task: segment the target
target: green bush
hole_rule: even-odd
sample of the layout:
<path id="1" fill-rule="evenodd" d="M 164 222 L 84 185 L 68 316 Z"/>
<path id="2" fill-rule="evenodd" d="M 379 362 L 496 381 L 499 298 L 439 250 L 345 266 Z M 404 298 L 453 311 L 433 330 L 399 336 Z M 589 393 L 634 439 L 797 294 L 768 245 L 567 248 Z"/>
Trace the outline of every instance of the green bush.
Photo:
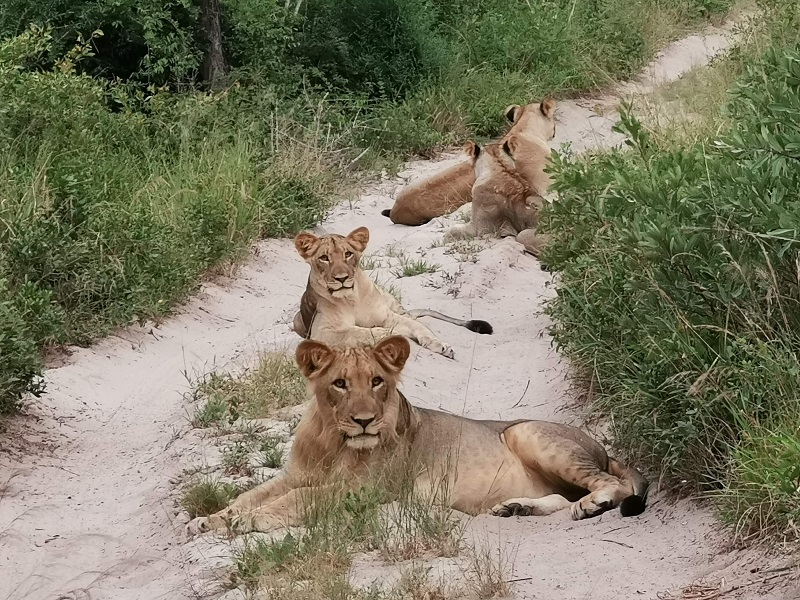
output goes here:
<path id="1" fill-rule="evenodd" d="M 556 340 L 594 383 L 598 393 L 592 408 L 612 416 L 619 446 L 662 466 L 669 475 L 714 487 L 726 480 L 773 438 L 743 436 L 744 429 L 767 430 L 785 417 L 800 400 L 800 278 L 800 128 L 800 51 L 795 47 L 783 51 L 771 50 L 760 63 L 750 66 L 732 91 L 728 107 L 731 129 L 717 139 L 700 141 L 687 148 L 675 148 L 650 133 L 630 114 L 624 111 L 619 129 L 628 135 L 631 151 L 614 151 L 579 160 L 560 158 L 555 164 L 558 197 L 545 219 L 555 238 L 544 259 L 561 273 L 557 298 L 550 307 Z M 775 489 L 784 484 L 778 471 L 770 473 Z"/>

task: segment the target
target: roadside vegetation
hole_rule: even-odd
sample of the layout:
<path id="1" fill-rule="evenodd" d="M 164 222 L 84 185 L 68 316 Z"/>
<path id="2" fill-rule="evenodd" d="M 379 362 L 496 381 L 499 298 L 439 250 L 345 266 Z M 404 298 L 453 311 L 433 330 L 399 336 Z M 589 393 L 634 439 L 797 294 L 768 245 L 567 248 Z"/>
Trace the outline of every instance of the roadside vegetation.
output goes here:
<path id="1" fill-rule="evenodd" d="M 259 237 L 289 235 L 318 221 L 334 196 L 343 194 L 357 173 L 474 136 L 492 136 L 502 125 L 500 110 L 510 103 L 525 103 L 546 93 L 561 96 L 601 87 L 640 68 L 664 42 L 728 9 L 729 0 L 631 0 L 518 2 L 510 0 L 321 0 L 315 1 L 179 0 L 165 4 L 135 0 L 52 2 L 7 0 L 0 13 L 0 413 L 14 410 L 25 393 L 40 393 L 43 349 L 64 344 L 86 344 L 117 326 L 163 316 L 196 287 L 202 276 L 226 261 L 235 260 Z"/>
<path id="2" fill-rule="evenodd" d="M 690 124 L 652 119 L 645 107 L 623 109 L 620 129 L 629 137 L 628 148 L 581 157 L 561 156 L 555 166 L 555 189 L 560 193 L 545 219 L 554 240 L 543 259 L 558 272 L 558 296 L 549 307 L 557 343 L 571 357 L 588 391 L 588 405 L 597 415 L 609 417 L 617 447 L 663 471 L 672 488 L 680 483 L 714 497 L 724 519 L 735 525 L 739 541 L 767 538 L 784 542 L 800 541 L 800 186 L 800 5 L 790 0 L 768 0 L 759 4 L 762 14 L 743 44 L 721 61 L 670 87 L 667 97 Z"/>

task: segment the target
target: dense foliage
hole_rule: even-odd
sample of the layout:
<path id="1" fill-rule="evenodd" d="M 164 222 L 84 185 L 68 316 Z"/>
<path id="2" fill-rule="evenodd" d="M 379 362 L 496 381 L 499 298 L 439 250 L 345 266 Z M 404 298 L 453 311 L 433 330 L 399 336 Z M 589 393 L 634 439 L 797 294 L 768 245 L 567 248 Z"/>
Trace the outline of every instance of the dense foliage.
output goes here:
<path id="1" fill-rule="evenodd" d="M 670 144 L 645 128 L 629 111 L 623 113 L 620 129 L 629 136 L 629 150 L 611 152 L 584 159 L 561 158 L 556 167 L 559 196 L 546 220 L 556 239 L 545 259 L 560 272 L 559 294 L 549 310 L 556 323 L 555 339 L 593 383 L 592 408 L 611 417 L 618 445 L 663 467 L 669 475 L 712 489 L 724 488 L 724 510 L 731 519 L 740 519 L 745 531 L 758 530 L 796 536 L 800 495 L 800 46 L 770 49 L 762 59 L 750 64 L 732 90 L 727 108 L 730 126 L 722 135 L 686 146 Z"/>

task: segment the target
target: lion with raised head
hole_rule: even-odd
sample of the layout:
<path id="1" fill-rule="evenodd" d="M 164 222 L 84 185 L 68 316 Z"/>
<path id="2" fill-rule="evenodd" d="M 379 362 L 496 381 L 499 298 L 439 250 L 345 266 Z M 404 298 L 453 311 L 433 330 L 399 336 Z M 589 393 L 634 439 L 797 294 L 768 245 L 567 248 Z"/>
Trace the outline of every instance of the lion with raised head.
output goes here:
<path id="1" fill-rule="evenodd" d="M 638 472 L 609 457 L 602 445 L 577 428 L 552 422 L 524 420 L 506 422 L 474 420 L 411 405 L 398 389 L 400 374 L 410 354 L 410 343 L 402 336 L 392 336 L 371 347 L 337 349 L 308 339 L 296 349 L 296 361 L 315 398 L 300 422 L 285 470 L 279 476 L 241 495 L 228 507 L 206 518 L 197 518 L 189 524 L 189 531 L 195 533 L 228 526 L 237 532 L 266 531 L 300 524 L 304 509 L 319 490 L 340 485 L 357 487 L 385 469 L 402 468 L 412 478 L 415 493 L 423 495 L 446 489 L 444 501 L 453 509 L 472 515 L 489 512 L 497 516 L 543 516 L 568 508 L 573 519 L 585 519 L 619 507 L 623 517 L 642 513 L 649 482 Z"/>
<path id="2" fill-rule="evenodd" d="M 301 336 L 330 344 L 353 345 L 370 344 L 391 334 L 405 335 L 423 347 L 450 358 L 455 358 L 452 347 L 440 341 L 430 329 L 415 318 L 428 316 L 461 326 L 478 333 L 491 334 L 493 329 L 488 322 L 477 320 L 460 320 L 432 310 L 425 309 L 406 311 L 393 296 L 376 285 L 359 266 L 360 258 L 369 241 L 369 230 L 362 226 L 346 236 L 333 234 L 320 237 L 308 232 L 299 233 L 294 240 L 298 253 L 311 267 L 306 289 L 302 297 L 300 309 L 293 320 L 293 330 Z"/>
<path id="3" fill-rule="evenodd" d="M 550 161 L 551 151 L 547 142 L 555 136 L 555 101 L 546 100 L 540 104 L 523 107 L 515 106 L 509 107 L 508 112 L 517 121 L 507 135 L 497 144 L 490 144 L 482 148 L 472 142 L 468 142 L 466 147 L 472 150 L 476 178 L 472 193 L 472 217 L 468 224 L 451 228 L 446 234 L 445 240 L 482 235 L 515 236 L 527 251 L 538 256 L 547 242 L 547 237 L 537 232 L 539 217 L 550 183 L 550 176 L 545 170 Z"/>

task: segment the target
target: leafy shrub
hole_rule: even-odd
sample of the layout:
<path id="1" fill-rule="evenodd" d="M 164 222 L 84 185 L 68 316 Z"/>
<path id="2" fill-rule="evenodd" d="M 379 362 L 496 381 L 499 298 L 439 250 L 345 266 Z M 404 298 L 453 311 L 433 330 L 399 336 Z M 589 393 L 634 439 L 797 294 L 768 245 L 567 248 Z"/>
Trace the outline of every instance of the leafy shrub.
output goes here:
<path id="1" fill-rule="evenodd" d="M 556 237 L 544 260 L 561 271 L 558 297 L 548 310 L 555 320 L 554 338 L 594 382 L 599 393 L 592 406 L 598 411 L 612 415 L 620 446 L 660 464 L 673 476 L 713 486 L 730 479 L 729 470 L 738 471 L 768 439 L 760 436 L 755 446 L 743 436 L 744 427 L 767 427 L 789 413 L 800 397 L 800 282 L 796 265 L 800 264 L 800 129 L 800 51 L 796 48 L 769 51 L 761 63 L 750 66 L 732 91 L 728 108 L 732 125 L 723 136 L 684 148 L 670 148 L 624 111 L 619 129 L 629 135 L 630 152 L 614 151 L 585 159 L 558 159 L 555 168 L 558 197 L 545 220 Z M 769 477 L 779 487 L 783 476 L 773 471 Z"/>

